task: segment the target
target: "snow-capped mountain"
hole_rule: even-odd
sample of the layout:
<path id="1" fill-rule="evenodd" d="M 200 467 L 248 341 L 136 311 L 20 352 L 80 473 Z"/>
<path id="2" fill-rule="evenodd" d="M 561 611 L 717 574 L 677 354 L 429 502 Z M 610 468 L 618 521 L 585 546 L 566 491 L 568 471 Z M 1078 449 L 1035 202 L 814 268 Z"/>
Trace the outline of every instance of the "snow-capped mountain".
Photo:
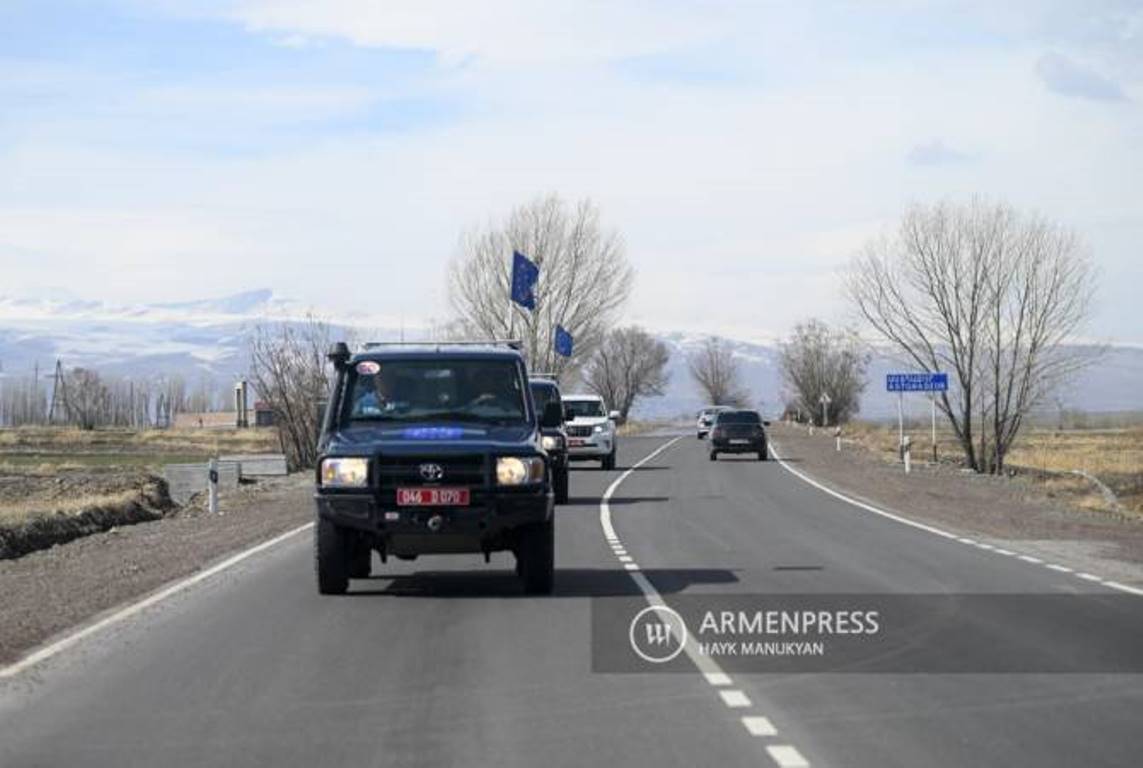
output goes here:
<path id="1" fill-rule="evenodd" d="M 137 377 L 178 374 L 192 381 L 206 375 L 223 385 L 246 372 L 249 334 L 259 322 L 297 322 L 305 317 L 309 309 L 262 288 L 213 299 L 172 303 L 118 305 L 57 293 L 33 299 L 0 296 L 0 376 L 28 377 L 38 364 L 40 372 L 50 371 L 58 358 L 68 367 L 89 366 L 109 375 Z M 1096 364 L 1075 379 L 1062 396 L 1065 406 L 1090 411 L 1143 410 L 1143 348 L 1120 346 L 1111 348 Z M 671 349 L 670 380 L 663 396 L 642 401 L 637 407 L 637 416 L 655 418 L 688 417 L 705 404 L 688 373 L 687 359 L 704 339 L 702 335 L 663 331 L 657 335 Z M 757 406 L 769 413 L 779 412 L 785 399 L 776 340 L 725 340 L 741 366 L 742 382 Z M 393 319 L 346 313 L 336 314 L 319 308 L 314 313 L 334 324 L 335 330 L 352 331 L 358 338 L 387 339 L 426 337 L 427 328 L 400 329 Z M 896 413 L 896 397 L 883 391 L 884 373 L 903 369 L 887 351 L 875 353 L 868 370 L 869 384 L 862 401 L 862 415 L 868 418 L 886 418 Z M 927 402 L 921 394 L 905 398 L 910 413 L 926 413 Z"/>

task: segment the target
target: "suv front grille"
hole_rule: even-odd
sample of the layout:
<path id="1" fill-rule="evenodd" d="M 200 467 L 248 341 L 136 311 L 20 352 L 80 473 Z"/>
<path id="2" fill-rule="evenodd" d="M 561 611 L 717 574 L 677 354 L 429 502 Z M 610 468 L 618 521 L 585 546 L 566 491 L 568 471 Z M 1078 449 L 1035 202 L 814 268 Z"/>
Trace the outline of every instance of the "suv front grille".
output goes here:
<path id="1" fill-rule="evenodd" d="M 589 425 L 567 425 L 566 428 L 567 435 L 570 437 L 590 437 L 593 433 L 593 427 Z"/>
<path id="2" fill-rule="evenodd" d="M 436 484 L 447 486 L 459 486 L 480 487 L 485 484 L 486 472 L 484 456 L 478 454 L 441 457 L 437 456 L 407 457 L 379 456 L 377 462 L 378 485 L 381 489 Z M 421 466 L 428 464 L 435 464 L 443 471 L 438 479 L 429 479 L 422 475 Z"/>

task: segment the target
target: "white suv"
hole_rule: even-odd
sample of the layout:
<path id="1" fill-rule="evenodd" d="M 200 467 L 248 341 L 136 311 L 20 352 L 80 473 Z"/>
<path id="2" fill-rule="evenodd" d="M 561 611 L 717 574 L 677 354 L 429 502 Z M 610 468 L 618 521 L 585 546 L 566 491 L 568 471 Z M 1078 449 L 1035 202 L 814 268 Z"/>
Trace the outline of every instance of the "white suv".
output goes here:
<path id="1" fill-rule="evenodd" d="M 615 422 L 620 414 L 616 411 L 608 412 L 601 397 L 594 395 L 566 395 L 562 398 L 567 419 L 565 426 L 568 442 L 569 460 L 599 459 L 604 470 L 612 470 L 615 466 L 617 443 Z"/>

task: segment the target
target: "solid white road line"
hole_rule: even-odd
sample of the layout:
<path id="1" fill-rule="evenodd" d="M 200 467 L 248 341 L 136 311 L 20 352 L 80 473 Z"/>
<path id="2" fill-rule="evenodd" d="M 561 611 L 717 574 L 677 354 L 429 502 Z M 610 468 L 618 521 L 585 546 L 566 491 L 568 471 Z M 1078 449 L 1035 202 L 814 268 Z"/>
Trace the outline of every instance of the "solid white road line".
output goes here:
<path id="1" fill-rule="evenodd" d="M 1003 549 L 965 537 L 922 523 L 903 517 L 849 497 L 815 480 L 787 463 L 771 443 L 770 452 L 784 469 L 805 482 L 823 492 L 856 507 L 895 521 L 939 536 L 1001 555 L 1014 556 L 1018 559 L 1033 564 L 1042 564 L 1048 569 L 1062 573 L 1074 573 L 1073 569 L 1066 566 L 1050 563 L 1044 563 L 1040 559 Z M 1143 597 L 1143 589 L 1127 585 L 1090 574 L 1086 574 L 1081 577 L 1115 590 Z"/>
<path id="2" fill-rule="evenodd" d="M 0 679 L 12 677 L 31 667 L 56 655 L 86 638 L 126 619 L 230 568 L 259 553 L 313 527 L 312 521 L 236 554 L 211 567 L 190 576 L 123 608 L 52 643 L 35 651 L 22 659 L 0 670 Z"/>

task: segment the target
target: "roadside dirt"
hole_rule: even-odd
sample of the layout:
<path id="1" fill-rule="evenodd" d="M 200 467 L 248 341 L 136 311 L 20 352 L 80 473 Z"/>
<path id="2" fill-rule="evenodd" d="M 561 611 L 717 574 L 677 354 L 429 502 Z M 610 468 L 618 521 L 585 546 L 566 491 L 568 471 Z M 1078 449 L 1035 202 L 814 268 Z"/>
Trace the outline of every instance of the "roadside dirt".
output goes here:
<path id="1" fill-rule="evenodd" d="M 1050 489 L 1025 477 L 997 477 L 977 475 L 949 465 L 914 464 L 912 474 L 906 475 L 900 465 L 889 463 L 860 445 L 846 442 L 838 453 L 832 431 L 818 430 L 810 437 L 805 428 L 776 423 L 771 429 L 772 439 L 783 457 L 796 469 L 846 494 L 905 517 L 1032 555 L 1045 557 L 1080 570 L 1089 571 L 1126 583 L 1143 585 L 1143 518 L 1082 509 L 1050 496 Z"/>
<path id="2" fill-rule="evenodd" d="M 0 663 L 8 663 L 57 634 L 118 605 L 158 589 L 168 582 L 189 575 L 236 551 L 309 521 L 312 517 L 311 475 L 304 473 L 243 486 L 221 498 L 222 515 L 208 515 L 200 498 L 156 521 L 112 529 L 14 559 L 0 561 Z"/>

